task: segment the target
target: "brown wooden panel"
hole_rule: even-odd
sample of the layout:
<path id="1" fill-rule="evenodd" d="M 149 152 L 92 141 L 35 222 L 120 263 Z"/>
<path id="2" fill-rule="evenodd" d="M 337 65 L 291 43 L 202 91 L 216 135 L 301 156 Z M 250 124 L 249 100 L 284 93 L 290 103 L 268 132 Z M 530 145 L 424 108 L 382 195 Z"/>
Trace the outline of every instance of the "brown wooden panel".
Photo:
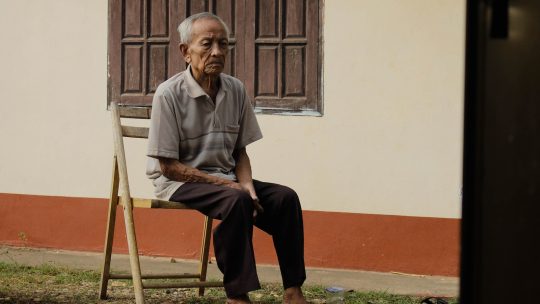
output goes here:
<path id="1" fill-rule="evenodd" d="M 155 45 L 149 45 L 148 55 L 149 57 L 147 62 L 149 66 L 147 70 L 148 71 L 147 86 L 147 93 L 154 93 L 156 90 L 159 84 L 166 80 L 168 76 L 167 70 L 168 52 L 168 44 L 157 44 Z"/>
<path id="2" fill-rule="evenodd" d="M 306 110 L 307 100 L 305 97 L 291 98 L 270 98 L 265 96 L 263 97 L 256 97 L 256 107 L 263 109 L 278 109 L 284 112 L 289 111 L 295 111 Z"/>
<path id="3" fill-rule="evenodd" d="M 124 25 L 123 29 L 124 37 L 143 37 L 143 18 L 144 14 L 143 5 L 143 0 L 124 0 Z"/>
<path id="4" fill-rule="evenodd" d="M 278 46 L 266 45 L 257 46 L 256 55 L 256 77 L 255 81 L 256 85 L 256 96 L 277 96 L 278 92 Z"/>
<path id="5" fill-rule="evenodd" d="M 189 10 L 190 14 L 189 15 L 197 14 L 197 13 L 209 11 L 209 1 L 207 0 L 191 0 L 186 2 L 188 3 L 190 9 Z"/>
<path id="6" fill-rule="evenodd" d="M 240 43 L 237 47 L 243 51 L 244 55 L 241 60 L 242 66 L 242 70 L 241 72 L 243 77 L 240 78 L 244 83 L 248 95 L 254 106 L 255 104 L 255 98 L 254 100 L 255 92 L 255 39 L 258 34 L 257 29 L 258 17 L 256 1 L 247 1 L 239 16 L 244 16 L 241 18 L 237 18 L 237 20 L 243 20 L 245 26 L 241 27 L 244 33 L 245 34 L 236 36 L 245 40 L 242 46 Z"/>
<path id="7" fill-rule="evenodd" d="M 168 31 L 169 15 L 169 0 L 147 0 L 149 5 L 148 13 L 149 17 L 148 26 L 149 24 L 148 35 L 150 37 L 168 37 L 169 35 Z"/>
<path id="8" fill-rule="evenodd" d="M 121 0 L 109 0 L 109 8 L 108 25 L 109 29 L 108 34 L 108 75 L 107 100 L 109 104 L 112 101 L 118 101 L 120 97 L 121 87 L 121 76 L 122 72 L 121 67 L 121 51 L 122 53 L 121 43 L 123 23 L 122 2 Z"/>
<path id="9" fill-rule="evenodd" d="M 235 61 L 236 55 L 236 48 L 232 44 L 229 49 L 229 52 L 226 59 L 226 65 L 225 63 L 224 73 L 233 76 L 237 75 L 236 74 L 236 59 Z"/>
<path id="10" fill-rule="evenodd" d="M 306 4 L 306 0 L 284 0 L 285 18 L 284 22 L 284 26 L 285 30 L 284 37 L 288 38 L 297 37 L 305 37 L 305 29 L 306 21 L 305 16 Z"/>
<path id="11" fill-rule="evenodd" d="M 143 54 L 143 45 L 123 45 L 123 80 L 122 93 L 142 93 L 142 86 Z"/>
<path id="12" fill-rule="evenodd" d="M 188 12 L 187 8 L 187 4 L 188 0 L 171 0 L 172 2 L 170 7 L 169 18 L 170 22 L 169 27 L 171 35 L 170 36 L 169 50 L 168 73 L 168 77 L 171 77 L 176 74 L 185 69 L 185 63 L 183 58 L 179 50 L 179 33 L 176 31 L 179 25 L 187 16 Z"/>
<path id="13" fill-rule="evenodd" d="M 278 1 L 276 0 L 257 0 L 257 15 L 256 19 L 257 33 L 257 38 L 279 37 L 278 24 L 279 24 Z"/>
<path id="14" fill-rule="evenodd" d="M 220 17 L 226 23 L 229 28 L 230 32 L 230 37 L 235 37 L 236 28 L 235 27 L 235 20 L 236 0 L 214 0 L 214 13 Z"/>
<path id="15" fill-rule="evenodd" d="M 235 33 L 233 37 L 231 37 L 235 39 L 234 46 L 234 58 L 235 63 L 234 70 L 234 76 L 240 79 L 244 84 L 247 88 L 246 81 L 245 67 L 246 65 L 245 59 L 246 49 L 246 39 L 248 24 L 253 25 L 250 27 L 254 28 L 254 23 L 249 23 L 250 19 L 246 14 L 246 5 L 244 0 L 234 0 L 234 8 L 233 12 L 234 16 L 233 18 L 234 22 Z"/>
<path id="16" fill-rule="evenodd" d="M 282 85 L 284 97 L 297 96 L 305 96 L 305 47 L 301 45 L 300 46 L 294 45 L 288 45 L 283 48 L 283 66 L 282 70 L 284 74 L 282 77 L 283 83 Z"/>
<path id="17" fill-rule="evenodd" d="M 322 52 L 321 54 L 322 49 L 318 39 L 322 33 L 320 31 L 321 29 L 319 23 L 320 18 L 319 13 L 320 15 L 319 0 L 309 0 L 307 3 L 307 20 L 309 20 L 306 25 L 306 34 L 308 41 L 306 48 L 305 68 L 306 74 L 306 95 L 310 110 L 315 110 L 322 111 L 322 101 L 320 93 L 320 83 Z"/>

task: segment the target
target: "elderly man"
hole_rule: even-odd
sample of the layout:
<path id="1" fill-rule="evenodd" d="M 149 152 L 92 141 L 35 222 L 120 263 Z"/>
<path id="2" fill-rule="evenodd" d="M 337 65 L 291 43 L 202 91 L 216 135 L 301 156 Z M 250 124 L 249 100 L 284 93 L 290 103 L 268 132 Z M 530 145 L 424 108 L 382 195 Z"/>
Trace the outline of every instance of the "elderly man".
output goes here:
<path id="1" fill-rule="evenodd" d="M 228 49 L 229 30 L 221 18 L 209 13 L 201 13 L 188 18 L 181 23 L 178 29 L 180 36 L 180 50 L 185 60 L 189 65 L 186 70 L 170 78 L 159 86 L 154 96 L 148 150 L 149 159 L 147 173 L 153 181 L 157 197 L 168 200 L 182 202 L 221 222 L 213 231 L 214 248 L 218 266 L 224 275 L 224 284 L 227 296 L 227 303 L 251 303 L 247 292 L 261 288 L 256 271 L 252 241 L 253 225 L 272 235 L 282 275 L 285 303 L 306 303 L 300 288 L 306 278 L 303 254 L 303 228 L 301 207 L 296 192 L 284 186 L 253 180 L 249 157 L 246 151 L 246 145 L 263 138 L 243 84 L 237 79 L 222 73 Z"/>

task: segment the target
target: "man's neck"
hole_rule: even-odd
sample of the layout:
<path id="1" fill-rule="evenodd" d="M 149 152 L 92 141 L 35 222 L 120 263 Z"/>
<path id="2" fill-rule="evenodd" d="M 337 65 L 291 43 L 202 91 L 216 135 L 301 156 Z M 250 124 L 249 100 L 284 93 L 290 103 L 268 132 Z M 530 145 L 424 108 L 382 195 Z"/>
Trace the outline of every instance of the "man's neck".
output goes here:
<path id="1" fill-rule="evenodd" d="M 219 73 L 218 75 L 213 75 L 203 74 L 205 73 L 198 74 L 193 71 L 193 69 L 191 69 L 192 76 L 201 87 L 205 93 L 209 95 L 213 101 L 215 101 L 220 85 Z"/>

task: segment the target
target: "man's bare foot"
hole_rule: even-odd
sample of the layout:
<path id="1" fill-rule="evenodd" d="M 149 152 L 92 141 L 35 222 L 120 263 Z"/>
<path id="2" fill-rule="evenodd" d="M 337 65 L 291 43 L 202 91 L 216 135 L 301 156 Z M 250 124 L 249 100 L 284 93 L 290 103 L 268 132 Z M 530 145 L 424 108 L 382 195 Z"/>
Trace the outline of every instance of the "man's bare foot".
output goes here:
<path id="1" fill-rule="evenodd" d="M 283 303 L 286 304 L 306 304 L 308 303 L 305 299 L 303 295 L 302 291 L 300 287 L 291 287 L 286 289 L 285 289 L 283 297 Z"/>
<path id="2" fill-rule="evenodd" d="M 246 294 L 244 295 L 243 295 L 236 297 L 227 298 L 226 303 L 227 304 L 250 304 L 252 303 L 250 300 L 248 295 Z"/>

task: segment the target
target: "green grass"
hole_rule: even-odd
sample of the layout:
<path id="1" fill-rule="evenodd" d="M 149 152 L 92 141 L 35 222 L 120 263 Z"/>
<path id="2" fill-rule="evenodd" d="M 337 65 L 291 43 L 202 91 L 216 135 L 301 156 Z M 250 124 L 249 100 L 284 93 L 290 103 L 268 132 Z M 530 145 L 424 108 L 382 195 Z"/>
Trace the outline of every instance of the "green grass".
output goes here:
<path id="1" fill-rule="evenodd" d="M 78 270 L 47 264 L 36 266 L 28 266 L 12 263 L 6 263 L 0 262 L 0 303 L 133 303 L 133 288 L 130 281 L 114 281 L 109 283 L 108 294 L 109 298 L 104 301 L 98 300 L 98 294 L 100 275 L 96 271 Z M 192 303 L 209 304 L 225 302 L 225 294 L 223 289 L 209 288 L 204 298 L 196 296 L 196 289 L 145 290 L 146 303 Z M 370 304 L 419 304 L 421 299 L 416 297 L 396 295 L 380 292 L 362 292 L 352 291 L 346 293 L 345 303 Z M 253 303 L 281 303 L 282 289 L 278 284 L 264 284 L 262 289 L 249 293 Z M 303 290 L 306 297 L 311 303 L 326 303 L 326 292 L 323 286 L 305 286 Z M 457 304 L 457 299 L 449 299 L 449 304 Z"/>
<path id="2" fill-rule="evenodd" d="M 25 278 L 36 283 L 41 283 L 51 281 L 55 284 L 73 284 L 85 282 L 99 282 L 100 278 L 100 274 L 94 271 L 82 270 L 75 270 L 49 264 L 45 264 L 38 266 L 28 266 L 17 264 L 0 262 L 0 279 L 6 279 L 10 278 L 13 279 L 15 275 L 19 279 Z"/>

